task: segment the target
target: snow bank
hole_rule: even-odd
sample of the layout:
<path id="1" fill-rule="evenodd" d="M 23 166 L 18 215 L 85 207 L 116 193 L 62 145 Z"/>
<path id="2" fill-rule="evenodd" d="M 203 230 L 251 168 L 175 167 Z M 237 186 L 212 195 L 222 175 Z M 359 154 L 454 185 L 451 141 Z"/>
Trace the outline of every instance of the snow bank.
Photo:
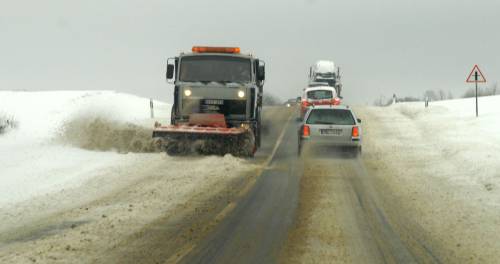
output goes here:
<path id="1" fill-rule="evenodd" d="M 479 97 L 479 117 L 475 118 L 475 103 L 473 98 L 433 102 L 426 109 L 423 102 L 397 104 L 387 107 L 372 107 L 356 109 L 358 113 L 364 120 L 365 139 L 364 144 L 364 161 L 370 172 L 375 185 L 381 192 L 389 218 L 400 233 L 411 231 L 414 240 L 425 242 L 442 263 L 495 263 L 499 259 L 500 237 L 498 232 L 500 213 L 500 164 L 498 156 L 500 150 L 500 96 Z"/>
<path id="2" fill-rule="evenodd" d="M 447 154 L 447 159 L 453 162 L 453 166 L 464 173 L 456 174 L 449 178 L 459 184 L 478 184 L 486 186 L 500 188 L 500 163 L 497 156 L 500 151 L 500 96 L 479 97 L 479 117 L 475 117 L 475 98 L 460 99 L 447 101 L 431 102 L 428 108 L 424 108 L 424 103 L 420 102 L 396 104 L 390 107 L 413 120 L 417 128 L 416 133 L 427 138 L 428 142 L 432 143 L 432 147 Z"/>
<path id="3" fill-rule="evenodd" d="M 116 153 L 139 152 L 149 152 L 154 150 L 151 145 L 151 129 L 155 120 L 150 118 L 150 99 L 109 91 L 70 91 L 24 92 L 0 91 L 0 112 L 16 121 L 17 127 L 0 135 L 0 206 L 28 199 L 29 197 L 80 184 L 96 173 L 91 172 L 126 160 L 128 156 Z M 170 105 L 160 102 L 154 102 L 156 119 L 164 123 L 169 119 Z"/>
<path id="4" fill-rule="evenodd" d="M 64 123 L 81 118 L 97 118 L 146 125 L 145 121 L 150 117 L 149 99 L 137 97 L 137 96 L 107 91 L 60 91 L 38 92 L 16 92 L 2 91 L 0 94 L 0 112 L 5 113 L 6 116 L 12 116 L 19 124 L 17 131 L 12 135 L 10 135 L 12 140 L 20 139 L 24 140 L 28 139 L 40 142 L 54 137 L 58 135 L 64 127 Z M 156 111 L 162 118 L 167 119 L 169 115 L 170 106 L 167 104 L 159 102 L 154 102 L 157 107 Z"/>

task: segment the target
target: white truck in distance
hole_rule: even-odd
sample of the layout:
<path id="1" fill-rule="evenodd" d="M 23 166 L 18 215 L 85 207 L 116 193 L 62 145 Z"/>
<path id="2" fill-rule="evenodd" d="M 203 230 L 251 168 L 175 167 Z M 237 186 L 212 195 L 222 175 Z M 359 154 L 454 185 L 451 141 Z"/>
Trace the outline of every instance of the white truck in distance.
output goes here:
<path id="1" fill-rule="evenodd" d="M 333 61 L 324 60 L 320 60 L 310 67 L 309 80 L 309 84 L 314 83 L 325 83 L 329 86 L 334 87 L 337 93 L 337 97 L 338 95 L 341 99 L 341 93 L 342 85 L 340 81 L 340 72 L 339 68 L 336 69 Z"/>

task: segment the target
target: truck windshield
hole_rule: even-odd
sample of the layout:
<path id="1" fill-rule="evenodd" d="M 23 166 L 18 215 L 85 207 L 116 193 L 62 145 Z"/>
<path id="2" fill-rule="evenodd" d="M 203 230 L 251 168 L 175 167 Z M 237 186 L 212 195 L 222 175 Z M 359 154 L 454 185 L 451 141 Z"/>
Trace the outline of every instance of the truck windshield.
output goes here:
<path id="1" fill-rule="evenodd" d="M 316 72 L 316 78 L 319 79 L 323 78 L 328 79 L 334 78 L 335 77 L 335 73 L 331 72 L 327 72 L 323 73 L 318 72 L 317 74 Z"/>
<path id="2" fill-rule="evenodd" d="M 356 125 L 352 114 L 350 110 L 340 109 L 313 109 L 310 114 L 307 120 L 306 124 L 322 124 L 343 125 Z"/>
<path id="3" fill-rule="evenodd" d="M 181 59 L 180 65 L 179 80 L 182 81 L 194 82 L 198 81 L 203 82 L 208 82 L 212 81 L 221 82 L 238 82 L 245 83 L 251 81 L 251 60 L 245 58 L 225 56 L 186 56 Z"/>
<path id="4" fill-rule="evenodd" d="M 307 92 L 307 99 L 315 100 L 328 99 L 332 99 L 333 97 L 333 92 L 330 90 L 313 90 Z"/>
<path id="5" fill-rule="evenodd" d="M 313 81 L 321 83 L 327 83 L 328 85 L 333 87 L 335 84 L 336 80 L 334 79 L 327 79 L 317 78 Z"/>

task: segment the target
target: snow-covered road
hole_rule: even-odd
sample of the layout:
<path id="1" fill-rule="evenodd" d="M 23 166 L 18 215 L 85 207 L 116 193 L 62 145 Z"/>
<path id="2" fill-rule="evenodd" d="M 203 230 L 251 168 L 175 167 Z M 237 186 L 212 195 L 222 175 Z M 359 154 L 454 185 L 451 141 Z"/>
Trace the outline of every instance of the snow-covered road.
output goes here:
<path id="1" fill-rule="evenodd" d="M 267 109 L 267 123 L 272 124 L 272 132 L 254 162 L 231 157 L 192 157 L 174 158 L 155 151 L 150 144 L 150 129 L 154 120 L 149 117 L 149 99 L 111 92 L 0 92 L 0 116 L 13 117 L 18 125 L 0 135 L 0 262 L 32 263 L 63 263 L 72 258 L 84 263 L 93 262 L 107 263 L 132 256 L 142 258 L 145 254 L 161 262 L 178 253 L 178 248 L 204 238 L 214 227 L 213 217 L 232 201 L 238 189 L 255 179 L 256 171 L 262 171 L 259 163 L 272 149 L 283 124 L 275 121 L 278 114 L 286 121 L 291 109 Z M 356 161 L 330 160 L 325 156 L 317 163 L 302 160 L 311 173 L 304 173 L 302 184 L 312 183 L 309 196 L 303 190 L 298 217 L 298 238 L 293 239 L 287 253 L 288 260 L 303 263 L 309 261 L 330 263 L 333 255 L 340 262 L 368 259 L 375 255 L 351 254 L 358 244 L 367 246 L 363 237 L 373 235 L 370 229 L 390 226 L 391 238 L 400 241 L 399 247 L 408 248 L 407 257 L 427 256 L 430 262 L 455 263 L 493 263 L 499 258 L 500 202 L 500 163 L 497 156 L 500 151 L 500 96 L 480 98 L 480 118 L 475 118 L 473 99 L 433 102 L 428 109 L 421 103 L 398 104 L 388 107 L 354 107 L 358 115 L 363 119 L 364 143 L 362 158 Z M 376 197 L 374 216 L 379 210 L 384 214 L 383 224 L 364 219 L 364 230 L 357 229 L 351 213 L 363 211 L 372 197 Z M 295 142 L 296 127 L 290 124 L 284 144 L 287 148 L 277 162 L 288 160 L 294 165 L 298 160 L 292 147 Z M 170 106 L 155 101 L 157 120 L 165 123 L 169 118 Z M 361 200 L 348 190 L 353 186 L 361 195 Z M 153 250 L 157 242 L 161 242 L 161 250 Z M 272 184 L 263 186 L 277 191 Z M 356 206 L 341 202 L 346 199 Z M 362 183 L 350 186 L 349 181 Z M 346 181 L 344 185 L 338 183 L 338 179 Z M 235 234 L 242 239 L 245 234 Z M 131 263 L 138 259 L 130 258 Z"/>
<path id="2" fill-rule="evenodd" d="M 479 98 L 480 117 L 476 119 L 473 99 L 462 99 L 430 103 L 430 108 L 425 108 L 423 103 L 403 103 L 385 107 L 353 107 L 357 114 L 363 121 L 363 154 L 359 160 L 351 161 L 337 156 L 306 156 L 303 160 L 305 168 L 301 183 L 301 197 L 296 227 L 292 231 L 284 253 L 283 263 L 484 263 L 497 263 L 500 256 L 500 163 L 498 158 L 500 138 L 500 96 Z"/>

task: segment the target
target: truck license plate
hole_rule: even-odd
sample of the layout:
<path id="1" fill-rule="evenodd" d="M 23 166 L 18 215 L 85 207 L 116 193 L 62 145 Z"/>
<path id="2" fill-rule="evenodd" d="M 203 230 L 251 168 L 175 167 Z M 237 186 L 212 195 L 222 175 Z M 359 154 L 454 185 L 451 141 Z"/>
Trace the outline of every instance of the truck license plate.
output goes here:
<path id="1" fill-rule="evenodd" d="M 204 104 L 209 105 L 223 105 L 224 103 L 225 102 L 221 99 L 205 99 L 204 102 Z"/>
<path id="2" fill-rule="evenodd" d="M 220 106 L 216 105 L 205 105 L 201 106 L 201 109 L 204 111 L 218 111 L 220 110 Z"/>
<path id="3" fill-rule="evenodd" d="M 323 135 L 341 135 L 342 133 L 342 129 L 320 129 L 320 133 Z"/>

